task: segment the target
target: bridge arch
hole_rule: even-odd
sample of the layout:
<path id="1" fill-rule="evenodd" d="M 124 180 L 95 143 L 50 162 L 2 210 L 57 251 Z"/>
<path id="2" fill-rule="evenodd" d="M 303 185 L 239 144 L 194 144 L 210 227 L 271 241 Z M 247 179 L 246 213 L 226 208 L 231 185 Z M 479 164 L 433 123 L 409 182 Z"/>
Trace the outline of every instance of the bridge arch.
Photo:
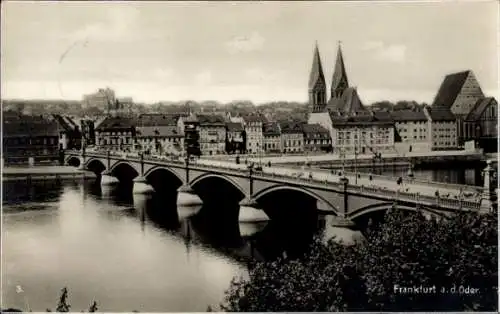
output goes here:
<path id="1" fill-rule="evenodd" d="M 384 202 L 380 203 L 371 205 L 360 208 L 347 214 L 347 218 L 354 220 L 361 217 L 375 212 L 387 210 L 394 206 L 401 210 L 416 212 L 421 211 L 427 214 L 440 217 L 447 217 L 442 213 L 424 206 L 417 208 L 413 206 L 402 204 L 395 204 L 392 202 Z"/>
<path id="2" fill-rule="evenodd" d="M 99 174 L 105 171 L 106 169 L 106 167 L 104 163 L 100 160 L 96 158 L 90 158 L 90 159 L 86 161 L 84 165 L 85 167 L 85 169 L 87 169 L 97 174 Z"/>
<path id="3" fill-rule="evenodd" d="M 131 164 L 129 162 L 125 161 L 118 161 L 110 167 L 109 171 L 111 172 L 113 176 L 117 177 L 120 181 L 120 182 L 127 181 L 131 181 L 135 178 L 140 175 L 139 171 Z"/>
<path id="4" fill-rule="evenodd" d="M 246 195 L 247 193 L 244 188 L 243 188 L 236 182 L 231 178 L 227 176 L 213 173 L 206 173 L 204 174 L 199 176 L 194 179 L 189 184 L 193 187 L 198 183 L 206 179 L 213 178 L 218 178 L 228 182 L 229 183 L 234 187 L 242 193 L 240 194 Z"/>
<path id="5" fill-rule="evenodd" d="M 181 183 L 184 183 L 184 181 L 182 177 L 178 172 L 171 168 L 166 166 L 155 166 L 148 170 L 144 173 L 144 177 L 147 178 L 155 172 L 155 171 L 164 170 L 170 173 L 176 177 Z"/>
<path id="6" fill-rule="evenodd" d="M 275 185 L 260 191 L 257 194 L 253 195 L 253 199 L 258 202 L 264 197 L 274 192 L 281 191 L 293 191 L 301 193 L 310 196 L 318 201 L 322 202 L 328 206 L 329 211 L 336 215 L 340 212 L 339 209 L 330 202 L 320 195 L 316 193 L 305 188 L 285 185 L 279 184 L 280 185 Z"/>
<path id="7" fill-rule="evenodd" d="M 65 164 L 70 165 L 68 166 L 79 167 L 81 164 L 81 159 L 79 157 L 73 156 L 68 156 L 65 161 Z"/>

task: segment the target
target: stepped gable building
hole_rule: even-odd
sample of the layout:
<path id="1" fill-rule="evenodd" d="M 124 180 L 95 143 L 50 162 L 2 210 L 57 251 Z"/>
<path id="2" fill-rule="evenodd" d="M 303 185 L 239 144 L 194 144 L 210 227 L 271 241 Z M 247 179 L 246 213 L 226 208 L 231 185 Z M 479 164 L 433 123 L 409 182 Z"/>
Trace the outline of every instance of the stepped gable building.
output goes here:
<path id="1" fill-rule="evenodd" d="M 497 101 L 490 97 L 485 97 L 479 83 L 472 70 L 468 70 L 446 75 L 433 102 L 432 106 L 433 110 L 448 110 L 452 112 L 456 119 L 456 129 L 457 145 L 462 148 L 466 141 L 475 140 L 482 147 L 488 150 L 496 151 L 496 141 L 497 133 L 492 131 L 493 127 L 496 131 L 498 118 L 497 111 Z"/>
<path id="2" fill-rule="evenodd" d="M 338 47 L 337 57 L 330 90 L 331 96 L 329 101 L 325 103 L 326 87 L 318 48 L 316 44 L 309 83 L 309 99 L 311 110 L 308 121 L 309 124 L 318 124 L 328 130 L 330 134 L 334 153 L 352 153 L 356 152 L 363 153 L 385 151 L 394 151 L 394 123 L 390 115 L 385 112 L 374 112 L 367 109 L 363 104 L 355 87 L 350 88 L 341 47 Z"/>

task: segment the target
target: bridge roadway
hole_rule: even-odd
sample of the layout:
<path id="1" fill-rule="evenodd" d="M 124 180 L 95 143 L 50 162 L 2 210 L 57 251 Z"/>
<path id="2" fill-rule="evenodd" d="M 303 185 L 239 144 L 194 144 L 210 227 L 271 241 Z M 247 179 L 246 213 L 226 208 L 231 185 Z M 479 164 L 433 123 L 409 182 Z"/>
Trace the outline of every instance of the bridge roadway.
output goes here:
<path id="1" fill-rule="evenodd" d="M 347 154 L 343 157 L 338 154 L 305 155 L 287 156 L 288 155 L 281 156 L 265 157 L 259 158 L 256 156 L 252 156 L 251 160 L 255 162 L 262 160 L 262 162 L 280 163 L 280 164 L 304 162 L 304 159 L 312 163 L 330 161 L 352 160 L 357 159 L 358 161 L 365 160 L 373 160 L 373 154 L 369 153 L 363 154 L 357 153 L 359 154 Z M 397 153 L 381 153 L 381 159 L 400 159 L 408 161 L 411 158 L 435 158 L 444 157 L 442 158 L 451 157 L 473 157 L 479 159 L 483 156 L 480 151 L 474 151 L 455 150 L 451 151 L 440 151 L 418 152 L 407 152 L 403 154 Z"/>
<path id="2" fill-rule="evenodd" d="M 366 176 L 357 178 L 351 174 L 347 174 L 348 183 L 344 184 L 341 180 L 341 176 L 320 170 L 309 170 L 305 171 L 280 167 L 263 167 L 262 171 L 254 170 L 250 177 L 247 165 L 218 160 L 200 159 L 190 163 L 188 168 L 184 161 L 168 159 L 165 157 L 151 156 L 140 158 L 133 154 L 115 153 L 105 154 L 88 152 L 83 159 L 84 164 L 93 159 L 98 159 L 104 164 L 108 163 L 110 171 L 116 164 L 125 162 L 139 164 L 144 169 L 144 164 L 149 164 L 147 169 L 152 169 L 161 166 L 174 169 L 187 169 L 201 173 L 214 173 L 252 181 L 258 180 L 276 185 L 290 185 L 302 187 L 307 190 L 318 192 L 323 196 L 327 194 L 322 200 L 328 199 L 330 207 L 340 208 L 338 196 L 330 196 L 332 192 L 336 194 L 355 195 L 359 198 L 365 198 L 364 203 L 356 206 L 367 206 L 367 202 L 374 208 L 373 200 L 384 201 L 385 203 L 400 202 L 407 203 L 409 207 L 428 206 L 436 210 L 452 211 L 463 210 L 483 210 L 480 188 L 470 186 L 442 185 L 438 188 L 417 182 L 405 182 L 402 186 L 397 184 L 394 180 L 378 176 L 370 180 Z M 72 157 L 82 158 L 80 152 L 67 152 L 67 161 Z M 260 192 L 251 192 L 254 188 L 250 187 L 250 193 L 245 191 L 245 195 L 251 199 Z M 344 204 L 344 212 L 359 210 L 349 208 Z M 273 190 L 265 186 L 262 190 Z M 436 195 L 436 190 L 439 190 L 439 195 Z M 142 170 L 144 173 L 151 170 Z M 109 159 L 113 160 L 112 165 Z"/>

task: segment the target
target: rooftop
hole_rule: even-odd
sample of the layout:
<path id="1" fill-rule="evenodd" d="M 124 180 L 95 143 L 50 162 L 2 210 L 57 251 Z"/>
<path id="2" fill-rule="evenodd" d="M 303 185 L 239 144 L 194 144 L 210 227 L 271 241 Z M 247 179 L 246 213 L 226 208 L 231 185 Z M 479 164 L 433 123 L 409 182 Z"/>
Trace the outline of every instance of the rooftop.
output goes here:
<path id="1" fill-rule="evenodd" d="M 454 73 L 446 75 L 438 91 L 432 104 L 432 108 L 441 107 L 450 108 L 454 102 L 461 90 L 467 78 L 471 72 L 470 70 Z"/>
<path id="2" fill-rule="evenodd" d="M 441 107 L 431 108 L 433 107 L 427 107 L 426 109 L 428 112 L 430 116 L 433 121 L 454 121 L 457 119 L 456 118 L 453 114 L 449 108 Z"/>
<path id="3" fill-rule="evenodd" d="M 263 125 L 263 132 L 264 136 L 279 136 L 281 133 L 280 129 L 280 125 L 276 122 L 268 122 Z"/>
<path id="4" fill-rule="evenodd" d="M 111 130 L 115 129 L 119 130 L 128 129 L 133 129 L 135 126 L 135 121 L 129 118 L 123 117 L 106 117 L 104 121 L 102 121 L 96 129 L 98 131 Z"/>
<path id="5" fill-rule="evenodd" d="M 328 130 L 320 125 L 318 124 L 305 124 L 302 126 L 305 138 L 307 139 L 311 138 L 328 139 L 330 138 L 330 134 Z"/>
<path id="6" fill-rule="evenodd" d="M 177 120 L 183 115 L 180 114 L 141 114 L 137 119 L 137 123 L 136 121 L 137 126 L 160 126 L 175 125 L 177 124 Z"/>
<path id="7" fill-rule="evenodd" d="M 196 117 L 200 125 L 210 125 L 225 126 L 226 120 L 223 116 L 215 114 L 196 114 Z"/>
<path id="8" fill-rule="evenodd" d="M 303 126 L 304 124 L 296 122 L 290 121 L 280 121 L 279 124 L 281 131 L 281 133 L 290 134 L 303 133 Z"/>
<path id="9" fill-rule="evenodd" d="M 328 103 L 327 108 L 332 111 L 336 111 L 345 114 L 350 114 L 363 112 L 367 112 L 369 111 L 365 108 L 360 99 L 356 88 L 352 87 L 348 87 L 350 88 L 345 89 L 341 97 L 337 98 L 331 98 Z"/>
<path id="10" fill-rule="evenodd" d="M 258 114 L 248 114 L 246 115 L 242 115 L 242 117 L 246 124 L 247 123 L 257 122 L 266 123 L 267 121 L 267 120 L 264 115 Z"/>
<path id="11" fill-rule="evenodd" d="M 231 132 L 240 132 L 244 131 L 243 125 L 241 123 L 235 122 L 227 122 L 226 125 L 228 131 Z"/>
<path id="12" fill-rule="evenodd" d="M 184 135 L 178 130 L 177 126 L 173 125 L 166 125 L 162 126 L 140 126 L 136 127 L 136 133 L 137 137 L 141 138 L 142 137 L 181 137 Z"/>
<path id="13" fill-rule="evenodd" d="M 392 118 L 397 122 L 418 121 L 427 121 L 427 118 L 423 110 L 414 110 L 404 109 L 406 110 L 401 110 L 393 111 L 391 114 Z"/>
<path id="14" fill-rule="evenodd" d="M 4 115 L 2 124 L 3 122 L 2 137 L 25 137 L 48 136 L 59 136 L 59 127 L 57 122 L 53 120 L 46 119 L 40 116 L 27 116 L 18 114 L 16 115 Z"/>
<path id="15" fill-rule="evenodd" d="M 491 97 L 487 97 L 477 101 L 475 105 L 471 111 L 467 116 L 465 120 L 468 121 L 476 121 L 480 119 L 485 109 L 490 105 L 490 104 L 495 106 L 496 102 L 495 98 Z"/>

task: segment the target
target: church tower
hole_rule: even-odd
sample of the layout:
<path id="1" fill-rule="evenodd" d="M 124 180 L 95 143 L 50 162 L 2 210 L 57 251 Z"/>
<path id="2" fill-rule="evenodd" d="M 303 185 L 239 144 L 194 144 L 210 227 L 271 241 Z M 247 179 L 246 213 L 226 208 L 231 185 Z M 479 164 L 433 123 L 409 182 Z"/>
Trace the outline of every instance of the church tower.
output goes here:
<path id="1" fill-rule="evenodd" d="M 326 84 L 321 61 L 318 47 L 317 42 L 314 51 L 313 62 L 310 74 L 308 91 L 309 99 L 309 104 L 312 108 L 312 112 L 316 113 L 324 111 L 326 106 Z"/>
<path id="2" fill-rule="evenodd" d="M 348 79 L 346 74 L 344 62 L 341 48 L 340 41 L 339 43 L 337 55 L 337 58 L 333 75 L 332 79 L 331 92 L 331 98 L 336 99 L 340 98 L 345 90 L 349 87 Z"/>

